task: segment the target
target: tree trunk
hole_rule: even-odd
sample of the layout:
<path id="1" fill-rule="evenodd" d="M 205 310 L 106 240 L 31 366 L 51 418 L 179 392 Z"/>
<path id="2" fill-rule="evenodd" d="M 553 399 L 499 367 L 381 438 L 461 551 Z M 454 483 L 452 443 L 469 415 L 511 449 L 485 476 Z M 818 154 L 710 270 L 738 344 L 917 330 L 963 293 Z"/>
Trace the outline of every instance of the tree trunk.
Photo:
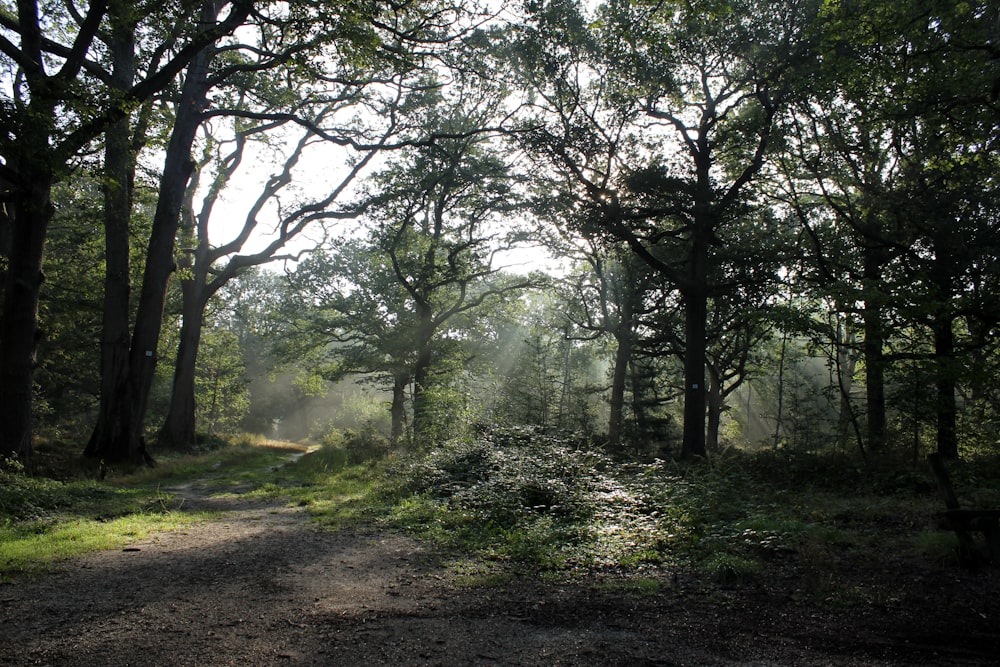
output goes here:
<path id="1" fill-rule="evenodd" d="M 6 283 L 8 261 L 11 255 L 11 234 L 13 223 L 13 205 L 6 201 L 9 192 L 13 190 L 14 184 L 0 176 L 0 261 L 0 288 Z"/>
<path id="2" fill-rule="evenodd" d="M 884 373 L 885 368 L 884 355 L 884 337 L 882 300 L 877 287 L 881 272 L 884 258 L 878 249 L 865 247 L 864 268 L 865 275 L 863 320 L 864 332 L 863 350 L 866 376 L 867 434 L 868 448 L 876 452 L 883 448 L 886 438 L 886 415 Z"/>
<path id="3" fill-rule="evenodd" d="M 956 385 L 954 370 L 955 343 L 951 317 L 946 314 L 939 314 L 934 326 L 936 387 L 937 391 L 936 409 L 937 415 L 937 450 L 941 457 L 950 460 L 958 460 Z"/>
<path id="4" fill-rule="evenodd" d="M 851 400 L 851 394 L 856 363 L 855 355 L 851 354 L 855 341 L 854 329 L 847 323 L 843 328 L 838 315 L 837 336 L 834 346 L 835 371 L 837 380 L 839 400 L 837 435 L 838 448 L 842 451 L 846 451 L 852 427 L 855 422 L 853 406 Z"/>
<path id="5" fill-rule="evenodd" d="M 160 433 L 160 438 L 165 444 L 178 448 L 186 448 L 196 443 L 196 381 L 197 359 L 204 320 L 204 302 L 199 293 L 198 284 L 185 285 L 182 315 L 182 322 L 169 409 Z M 196 283 L 196 279 L 185 282 Z M 188 296 L 189 291 L 195 293 Z"/>
<path id="6" fill-rule="evenodd" d="M 405 411 L 406 391 L 410 381 L 409 374 L 396 373 L 393 379 L 392 400 L 390 412 L 391 416 L 391 441 L 395 443 L 400 441 L 403 437 L 405 433 L 405 419 L 406 415 Z"/>
<path id="7" fill-rule="evenodd" d="M 421 335 L 418 344 L 417 355 L 413 371 L 414 384 L 413 397 L 413 426 L 415 439 L 425 435 L 428 425 L 426 391 L 429 381 L 429 375 L 433 357 L 430 336 Z M 421 325 L 421 330 L 425 330 L 425 325 Z"/>
<path id="8" fill-rule="evenodd" d="M 706 400 L 705 371 L 707 360 L 708 268 L 710 244 L 716 220 L 713 210 L 713 195 L 711 146 L 705 134 L 699 138 L 694 160 L 696 171 L 696 190 L 687 273 L 681 286 L 685 323 L 683 413 L 682 458 L 688 460 L 706 457 Z"/>
<path id="9" fill-rule="evenodd" d="M 632 313 L 623 305 L 622 322 L 615 334 L 617 346 L 613 371 L 609 406 L 610 410 L 608 428 L 608 443 L 611 450 L 616 450 L 621 446 L 625 399 L 625 392 L 628 370 L 632 354 L 632 329 L 631 325 Z"/>
<path id="10" fill-rule="evenodd" d="M 711 226 L 707 220 L 707 213 L 701 213 L 702 220 L 695 222 L 692 238 L 687 280 L 682 293 L 684 306 L 685 326 L 683 413 L 684 417 L 681 455 L 684 460 L 706 457 L 706 399 L 705 372 L 707 357 L 706 330 L 707 326 L 708 298 L 707 269 Z M 707 208 L 708 194 L 702 207 Z"/>
<path id="11" fill-rule="evenodd" d="M 557 419 L 557 428 L 562 429 L 568 428 L 572 422 L 570 412 L 570 398 L 572 391 L 572 374 L 570 366 L 571 356 L 571 341 L 568 323 L 563 330 L 563 341 L 562 378 Z"/>
<path id="12" fill-rule="evenodd" d="M 13 185 L 18 191 L 10 205 L 10 249 L 9 264 L 5 278 L 2 317 L 0 321 L 0 407 L 0 456 L 19 456 L 25 461 L 32 456 L 32 391 L 38 339 L 38 306 L 40 289 L 43 279 L 42 266 L 46 233 L 54 210 L 51 203 L 52 173 L 48 168 L 39 168 L 35 165 L 26 165 L 17 171 L 24 181 Z M 25 147 L 25 162 L 47 162 L 45 154 L 41 152 L 32 158 L 30 147 Z M 46 137 L 39 137 L 42 146 L 47 144 Z"/>
<path id="13" fill-rule="evenodd" d="M 724 399 L 722 389 L 722 381 L 718 374 L 710 364 L 708 370 L 709 385 L 707 391 L 707 415 L 706 448 L 708 452 L 717 453 L 719 449 L 719 434 L 721 422 L 721 417 L 724 407 Z"/>
<path id="14" fill-rule="evenodd" d="M 106 133 L 104 187 L 105 277 L 101 348 L 101 368 L 100 403 L 97 424 L 84 452 L 86 456 L 98 456 L 97 444 L 109 438 L 104 429 L 116 430 L 116 416 L 108 412 L 127 395 L 131 281 L 130 268 L 130 231 L 136 158 L 131 143 L 131 124 L 128 115 L 109 127 Z M 116 90 L 124 91 L 132 85 L 135 73 L 134 32 L 130 26 L 115 24 L 112 31 L 113 80 Z"/>
<path id="15" fill-rule="evenodd" d="M 777 392 L 775 414 L 775 425 L 773 439 L 773 447 L 776 451 L 781 443 L 781 438 L 784 428 L 784 408 L 785 382 L 784 378 L 788 343 L 788 331 L 782 330 L 781 344 L 779 350 L 778 370 L 777 381 Z"/>
<path id="16" fill-rule="evenodd" d="M 687 460 L 706 456 L 706 390 L 705 383 L 707 298 L 703 289 L 690 289 L 685 296 L 685 335 L 684 376 L 685 380 L 682 458 Z"/>
<path id="17" fill-rule="evenodd" d="M 175 267 L 173 253 L 180 213 L 188 180 L 194 168 L 190 152 L 207 98 L 207 71 L 213 52 L 210 46 L 198 53 L 191 61 L 184 84 L 172 134 L 167 150 L 146 258 L 146 263 L 130 350 L 125 394 L 104 414 L 96 430 L 104 437 L 96 440 L 91 454 L 112 461 L 129 460 L 152 465 L 153 461 L 146 450 L 143 435 L 145 415 L 157 360 L 156 356 L 168 283 Z M 206 1 L 203 19 L 214 20 L 214 3 Z"/>
<path id="18" fill-rule="evenodd" d="M 196 443 L 197 434 L 196 395 L 197 360 L 204 321 L 205 308 L 213 291 L 208 284 L 208 270 L 211 262 L 207 238 L 202 240 L 196 232 L 197 222 L 194 211 L 194 199 L 199 181 L 197 171 L 186 189 L 178 224 L 179 228 L 178 238 L 181 245 L 178 263 L 184 274 L 181 280 L 182 304 L 182 321 L 173 379 L 169 409 L 159 435 L 160 440 L 166 445 L 181 449 L 187 448 Z"/>

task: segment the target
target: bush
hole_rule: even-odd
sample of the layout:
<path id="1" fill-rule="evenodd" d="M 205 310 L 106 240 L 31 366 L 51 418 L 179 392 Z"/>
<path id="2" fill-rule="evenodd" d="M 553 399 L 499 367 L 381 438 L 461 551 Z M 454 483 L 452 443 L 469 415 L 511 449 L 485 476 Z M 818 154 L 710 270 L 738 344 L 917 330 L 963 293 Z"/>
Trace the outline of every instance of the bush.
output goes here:
<path id="1" fill-rule="evenodd" d="M 501 428 L 470 440 L 454 441 L 398 468 L 397 517 L 444 542 L 480 553 L 492 559 L 531 564 L 535 568 L 563 568 L 581 565 L 634 566 L 663 560 L 661 549 L 676 537 L 660 524 L 674 526 L 670 513 L 658 513 L 642 490 L 624 488 L 616 477 L 618 469 L 606 455 L 583 448 L 575 436 L 550 434 L 536 427 Z"/>
<path id="2" fill-rule="evenodd" d="M 498 430 L 471 440 L 453 441 L 431 452 L 423 459 L 410 463 L 402 472 L 404 493 L 421 494 L 447 501 L 453 506 L 475 513 L 480 519 L 505 528 L 513 527 L 523 516 L 542 514 L 581 518 L 591 515 L 593 508 L 589 494 L 600 486 L 602 479 L 601 471 L 611 464 L 604 455 L 574 447 L 570 438 L 547 435 L 540 429 L 523 427 Z"/>
<path id="3" fill-rule="evenodd" d="M 371 427 L 365 427 L 358 431 L 347 429 L 342 430 L 331 426 L 327 423 L 316 439 L 325 449 L 342 451 L 348 464 L 352 465 L 386 457 L 391 452 L 391 446 L 388 439 Z"/>
<path id="4" fill-rule="evenodd" d="M 760 573 L 761 565 L 756 560 L 724 552 L 719 552 L 714 554 L 705 561 L 703 568 L 713 581 L 724 586 L 733 586 L 745 583 Z"/>
<path id="5" fill-rule="evenodd" d="M 649 464 L 620 464 L 585 445 L 582 439 L 537 428 L 482 429 L 477 437 L 452 441 L 418 457 L 391 464 L 392 487 L 386 501 L 394 504 L 397 520 L 442 542 L 499 561 L 529 564 L 536 568 L 605 568 L 694 567 L 721 584 L 741 583 L 766 568 L 794 562 L 826 578 L 825 568 L 866 548 L 873 534 L 905 551 L 945 552 L 935 544 L 916 550 L 908 540 L 940 503 L 919 470 L 862 468 L 852 457 L 808 453 L 764 452 L 753 454 L 733 452 L 695 464 L 659 461 Z M 953 466 L 964 496 L 988 501 L 1000 486 L 988 464 L 972 462 Z"/>

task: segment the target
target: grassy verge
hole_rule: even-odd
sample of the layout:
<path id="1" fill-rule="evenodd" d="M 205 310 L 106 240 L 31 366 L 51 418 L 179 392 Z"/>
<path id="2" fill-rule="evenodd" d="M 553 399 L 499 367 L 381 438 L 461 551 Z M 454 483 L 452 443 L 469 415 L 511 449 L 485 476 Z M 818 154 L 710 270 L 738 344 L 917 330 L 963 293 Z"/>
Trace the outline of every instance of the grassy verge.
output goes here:
<path id="1" fill-rule="evenodd" d="M 224 493 L 233 489 L 254 489 L 267 484 L 275 467 L 287 459 L 289 452 L 276 443 L 261 442 L 225 447 L 198 455 L 164 453 L 159 456 L 157 467 L 152 469 L 127 467 L 100 471 L 93 462 L 82 460 L 76 447 L 45 443 L 42 449 L 46 470 L 59 472 L 61 479 L 26 474 L 17 464 L 8 461 L 0 466 L 0 582 L 19 574 L 37 574 L 45 571 L 61 560 L 97 550 L 121 547 L 156 532 L 174 530 L 205 519 L 206 514 L 189 512 L 163 488 L 197 478 L 210 485 L 214 493 Z"/>
<path id="2" fill-rule="evenodd" d="M 565 574 L 601 572 L 624 576 L 616 585 L 654 590 L 662 574 L 693 570 L 722 586 L 748 585 L 779 571 L 795 573 L 803 595 L 848 604 L 877 600 L 882 593 L 852 589 L 839 582 L 850 569 L 917 565 L 955 567 L 955 538 L 932 527 L 932 518 L 942 507 L 928 472 L 904 467 L 863 468 L 840 456 L 732 453 L 691 467 L 660 461 L 645 465 L 623 464 L 566 437 L 524 429 L 496 430 L 475 439 L 452 442 L 423 454 L 366 460 L 340 445 L 327 445 L 289 462 L 289 450 L 267 442 L 227 447 L 199 456 L 163 456 L 156 470 L 113 471 L 104 481 L 84 478 L 55 481 L 4 470 L 0 484 L 0 576 L 41 570 L 50 562 L 92 549 L 116 547 L 154 531 L 171 529 L 205 517 L 187 513 L 162 489 L 195 478 L 212 493 L 274 498 L 307 509 L 321 524 L 334 527 L 362 520 L 402 529 L 431 540 L 451 552 L 451 565 L 468 583 L 502 581 L 521 572 Z M 952 474 L 964 504 L 970 507 L 1000 507 L 1000 465 L 995 458 L 953 465 Z"/>

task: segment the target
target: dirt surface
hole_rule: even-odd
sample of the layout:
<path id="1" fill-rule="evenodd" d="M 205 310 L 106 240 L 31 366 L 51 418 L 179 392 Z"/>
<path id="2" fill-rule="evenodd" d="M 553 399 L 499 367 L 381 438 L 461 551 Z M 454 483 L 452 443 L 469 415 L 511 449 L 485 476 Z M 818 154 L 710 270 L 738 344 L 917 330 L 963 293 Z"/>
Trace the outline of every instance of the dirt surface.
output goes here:
<path id="1" fill-rule="evenodd" d="M 828 582 L 792 564 L 767 567 L 768 575 L 727 589 L 683 572 L 659 572 L 660 585 L 643 594 L 612 573 L 554 582 L 519 576 L 491 586 L 473 585 L 442 564 L 446 556 L 409 537 L 370 526 L 335 531 L 316 527 L 302 509 L 244 499 L 213 500 L 197 485 L 173 490 L 185 497 L 186 508 L 223 510 L 221 519 L 162 534 L 124 548 L 75 559 L 48 576 L 0 586 L 0 665 L 191 665 L 631 665 L 1000 665 L 1000 589 L 995 572 L 967 573 L 944 567 L 915 570 L 899 584 L 899 573 L 852 567 Z"/>

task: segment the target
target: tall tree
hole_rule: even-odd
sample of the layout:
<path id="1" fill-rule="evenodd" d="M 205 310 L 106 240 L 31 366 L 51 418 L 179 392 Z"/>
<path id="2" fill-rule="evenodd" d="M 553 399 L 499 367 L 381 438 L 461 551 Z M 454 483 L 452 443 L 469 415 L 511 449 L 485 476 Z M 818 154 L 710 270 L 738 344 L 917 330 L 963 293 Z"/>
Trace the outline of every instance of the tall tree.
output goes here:
<path id="1" fill-rule="evenodd" d="M 567 302 L 574 305 L 566 308 L 566 314 L 580 334 L 570 333 L 575 337 L 607 336 L 612 342 L 612 356 L 607 430 L 608 446 L 613 452 L 624 448 L 624 432 L 629 369 L 634 360 L 634 349 L 638 343 L 640 323 L 649 313 L 648 293 L 652 287 L 653 277 L 648 266 L 626 248 L 603 249 L 602 244 L 591 241 L 584 246 L 582 267 L 587 269 L 563 280 L 571 294 L 567 296 Z"/>
<path id="2" fill-rule="evenodd" d="M 276 75 L 273 69 L 258 66 L 253 78 L 242 77 L 224 93 L 215 95 L 214 106 L 204 116 L 214 129 L 204 137 L 205 150 L 211 153 L 230 142 L 217 143 L 219 126 L 234 121 L 232 151 L 210 159 L 216 168 L 196 214 L 194 206 L 196 179 L 188 189 L 191 198 L 179 263 L 182 267 L 183 321 L 170 410 L 160 434 L 167 441 L 179 445 L 193 442 L 195 427 L 194 373 L 202 315 L 208 301 L 223 285 L 244 270 L 287 256 L 277 254 L 307 231 L 326 221 L 355 217 L 364 206 L 347 206 L 339 201 L 375 156 L 411 143 L 429 141 L 422 128 L 405 127 L 399 106 L 406 90 L 418 85 L 426 66 L 424 60 L 445 58 L 465 20 L 463 6 L 430 2 L 396 6 L 371 6 L 365 12 L 333 7 L 312 10 L 315 19 L 331 24 L 325 31 L 310 30 L 307 41 L 323 65 L 302 64 L 293 73 Z M 241 164 L 245 152 L 255 139 L 269 140 L 287 124 L 304 125 L 305 131 L 276 174 L 265 182 L 234 237 L 217 245 L 209 241 L 220 238 L 211 219 L 219 198 Z M 305 152 L 311 151 L 310 165 L 321 159 L 340 165 L 323 184 L 292 206 L 282 200 L 297 178 L 308 175 L 299 164 Z M 250 251 L 243 248 L 251 238 L 258 237 L 268 215 L 277 218 L 264 246 Z M 305 52 L 300 37 L 288 43 L 298 60 Z M 280 34 L 266 40 L 273 45 L 281 43 Z M 403 128 L 411 133 L 409 137 L 396 136 Z M 300 17 L 308 23 L 309 13 Z"/>
<path id="3" fill-rule="evenodd" d="M 139 145 L 144 139 L 150 106 L 147 101 L 135 124 L 133 133 L 133 113 L 125 114 L 109 126 L 105 133 L 104 162 L 104 230 L 105 264 L 104 298 L 100 353 L 101 397 L 124 394 L 129 347 L 131 293 L 131 265 L 133 198 Z M 111 85 L 116 95 L 124 96 L 137 77 L 136 29 L 142 17 L 130 3 L 114 0 L 109 3 L 107 41 L 111 57 Z M 107 410 L 112 403 L 101 399 L 99 410 Z"/>
<path id="4" fill-rule="evenodd" d="M 210 299 L 229 281 L 249 268 L 282 259 L 293 259 L 294 255 L 278 254 L 303 232 L 325 220 L 343 219 L 357 215 L 354 211 L 337 209 L 333 204 L 378 151 L 377 146 L 346 162 L 351 165 L 342 176 L 329 184 L 330 193 L 313 201 L 307 201 L 280 214 L 276 232 L 261 249 L 250 252 L 241 252 L 246 243 L 260 226 L 263 213 L 292 181 L 293 170 L 310 142 L 320 141 L 312 130 L 307 130 L 298 141 L 279 172 L 270 178 L 250 208 L 240 229 L 229 241 L 216 245 L 211 244 L 210 227 L 213 210 L 224 187 L 243 158 L 250 132 L 245 130 L 237 136 L 233 150 L 224 160 L 224 169 L 213 180 L 196 214 L 194 200 L 199 181 L 194 177 L 188 187 L 181 227 L 181 253 L 177 264 L 181 267 L 182 322 L 169 410 L 159 436 L 164 442 L 176 446 L 186 446 L 195 443 L 195 371 L 205 310 Z M 208 137 L 207 146 L 213 146 L 212 138 Z M 312 120 L 317 127 L 321 118 Z"/>
<path id="5" fill-rule="evenodd" d="M 196 31 L 176 33 L 171 54 L 122 92 L 95 42 L 109 9 L 105 0 L 93 1 L 83 15 L 72 5 L 45 5 L 48 13 L 43 21 L 38 1 L 18 1 L 16 12 L 0 11 L 0 52 L 4 69 L 12 74 L 4 79 L 3 102 L 0 106 L 0 124 L 5 129 L 0 139 L 0 177 L 7 184 L 5 207 L 10 234 L 9 265 L 5 276 L 2 323 L 0 327 L 0 401 L 6 407 L 0 415 L 0 453 L 31 456 L 31 395 L 37 343 L 37 312 L 46 234 L 52 215 L 51 189 L 55 182 L 64 178 L 71 165 L 108 126 L 125 116 L 129 109 L 165 88 L 203 46 L 236 29 L 250 12 L 251 2 L 234 0 L 226 17 Z M 153 3 L 140 9 L 146 21 L 155 23 L 167 18 L 177 18 L 180 26 L 191 17 L 171 16 L 172 8 Z"/>
<path id="6" fill-rule="evenodd" d="M 995 246 L 989 222 L 993 183 L 991 163 L 996 153 L 996 83 L 1000 76 L 991 45 L 995 43 L 996 8 L 986 4 L 943 2 L 831 3 L 822 12 L 823 66 L 797 111 L 789 145 L 794 151 L 794 166 L 814 178 L 814 187 L 790 183 L 791 198 L 805 226 L 814 259 L 807 273 L 825 283 L 831 299 L 848 311 L 858 311 L 862 323 L 867 415 L 867 445 L 877 451 L 888 441 L 885 375 L 893 363 L 921 353 L 895 345 L 893 322 L 908 326 L 917 322 L 933 331 L 937 375 L 938 447 L 944 456 L 957 456 L 955 414 L 957 346 L 954 329 L 961 318 L 989 310 L 971 304 L 961 285 L 982 276 L 979 268 Z"/>
<path id="7" fill-rule="evenodd" d="M 532 285 L 532 280 L 493 281 L 500 269 L 493 258 L 500 247 L 508 248 L 519 237 L 503 233 L 499 217 L 515 210 L 517 194 L 510 181 L 509 164 L 495 149 L 489 149 L 482 137 L 474 134 L 467 137 L 441 141 L 416 151 L 380 175 L 384 205 L 375 208 L 378 242 L 389 259 L 395 279 L 408 296 L 413 311 L 415 359 L 413 367 L 413 392 L 414 432 L 419 436 L 426 423 L 427 408 L 426 393 L 430 386 L 436 336 L 453 317 Z M 487 125 L 495 110 L 488 105 L 468 115 L 464 112 L 435 119 L 442 131 L 461 135 Z"/>
<path id="8" fill-rule="evenodd" d="M 791 93 L 796 68 L 808 61 L 807 29 L 816 10 L 812 2 L 610 2 L 601 7 L 594 46 L 580 48 L 589 41 L 584 20 L 568 2 L 537 4 L 520 50 L 527 75 L 541 101 L 534 142 L 582 185 L 589 199 L 590 225 L 622 239 L 680 293 L 684 311 L 684 428 L 682 456 L 705 456 L 706 356 L 708 305 L 720 287 L 720 248 L 727 244 L 727 230 L 744 215 L 753 198 L 748 188 L 759 173 L 774 139 L 775 120 Z M 609 157 L 601 167 L 592 157 L 602 154 Z M 632 149 L 622 151 L 630 134 Z M 555 36 L 555 48 L 545 43 Z"/>
<path id="9" fill-rule="evenodd" d="M 112 461 L 130 460 L 135 463 L 152 464 L 153 460 L 146 448 L 143 431 L 146 408 L 155 372 L 157 351 L 168 282 L 174 267 L 173 252 L 181 205 L 193 168 L 191 150 L 203 111 L 208 103 L 210 66 L 216 52 L 214 43 L 201 48 L 193 57 L 186 71 L 160 177 L 159 196 L 151 230 L 127 365 L 114 369 L 120 379 L 104 380 L 105 385 L 114 387 L 114 393 L 102 397 L 102 407 L 97 424 L 85 451 L 86 455 Z M 202 26 L 217 23 L 219 7 L 211 0 L 203 0 L 199 22 Z"/>
<path id="10" fill-rule="evenodd" d="M 332 249 L 316 252 L 298 264 L 296 270 L 288 275 L 290 291 L 286 304 L 289 334 L 279 346 L 281 356 L 287 359 L 306 359 L 316 375 L 332 383 L 354 374 L 390 391 L 391 439 L 398 442 L 406 433 L 408 392 L 413 378 L 414 354 L 414 323 L 408 297 L 399 285 L 384 251 L 362 239 L 345 239 L 335 243 Z"/>
<path id="11" fill-rule="evenodd" d="M 151 460 L 142 450 L 146 404 L 156 364 L 155 352 L 160 332 L 166 286 L 174 269 L 173 253 L 180 213 L 194 168 L 192 153 L 198 127 L 210 116 L 234 115 L 272 123 L 298 122 L 321 136 L 325 134 L 306 104 L 338 106 L 337 93 L 321 83 L 328 80 L 332 86 L 356 88 L 354 81 L 369 63 L 371 53 L 382 45 L 371 37 L 375 19 L 367 13 L 320 8 L 305 0 L 285 6 L 271 5 L 258 9 L 240 35 L 244 42 L 208 43 L 192 60 L 174 105 L 159 192 L 159 196 L 130 347 L 128 364 L 118 369 L 119 379 L 105 382 L 122 390 L 102 396 L 102 411 L 86 453 L 108 459 Z M 317 64 L 333 61 L 326 57 L 342 45 L 338 42 L 357 42 L 348 71 L 332 72 Z M 191 409 L 173 411 L 175 431 L 193 430 L 193 401 L 183 403 Z M 212 25 L 224 4 L 206 0 L 202 5 L 202 25 Z M 238 250 L 254 230 L 252 225 L 226 246 L 226 255 Z M 293 225 L 285 219 L 280 242 L 273 243 L 271 253 L 295 234 Z M 231 273 L 265 259 L 242 257 L 231 266 Z M 195 301 L 190 300 L 188 344 L 196 324 Z M 330 139 L 352 146 L 358 138 L 339 135 Z M 184 370 L 193 368 L 193 355 L 181 355 Z M 230 99 L 256 102 L 226 106 Z M 306 88 L 305 98 L 293 92 L 300 87 Z M 183 381 L 179 386 L 189 390 L 191 384 Z"/>
<path id="12" fill-rule="evenodd" d="M 497 110 L 495 98 L 477 97 L 466 109 L 461 98 L 456 103 L 441 98 L 433 85 L 415 94 L 411 111 L 435 140 L 399 152 L 373 180 L 368 217 L 372 231 L 366 246 L 355 243 L 343 244 L 337 260 L 327 266 L 328 289 L 317 285 L 309 290 L 325 295 L 320 304 L 329 311 L 325 325 L 330 341 L 340 342 L 344 347 L 331 349 L 344 372 L 376 372 L 392 382 L 393 437 L 402 436 L 405 389 L 413 384 L 413 424 L 415 435 L 425 435 L 429 422 L 428 392 L 434 381 L 435 358 L 444 349 L 443 333 L 485 306 L 504 299 L 533 283 L 530 279 L 503 277 L 496 256 L 501 249 L 509 249 L 521 236 L 501 218 L 517 208 L 517 194 L 510 181 L 509 165 L 482 130 L 492 124 Z"/>

